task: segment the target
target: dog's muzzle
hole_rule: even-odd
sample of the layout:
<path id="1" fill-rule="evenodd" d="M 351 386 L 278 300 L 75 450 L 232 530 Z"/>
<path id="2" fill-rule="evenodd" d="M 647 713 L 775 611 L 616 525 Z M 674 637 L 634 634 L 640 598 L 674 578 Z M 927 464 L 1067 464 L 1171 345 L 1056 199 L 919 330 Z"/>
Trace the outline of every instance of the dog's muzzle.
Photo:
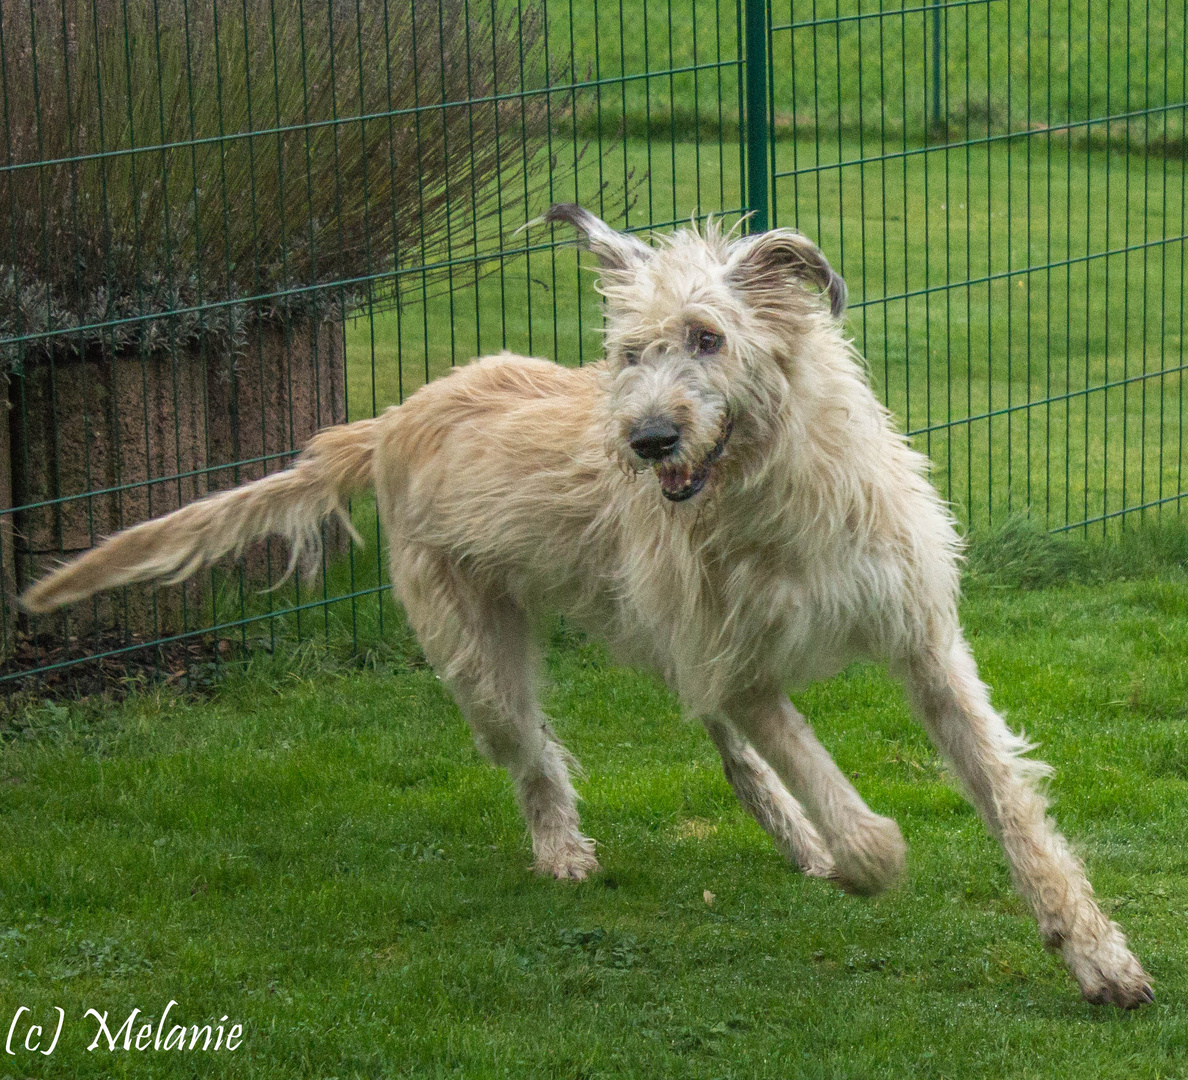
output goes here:
<path id="1" fill-rule="evenodd" d="M 721 458 L 733 430 L 733 418 L 727 417 L 715 444 L 701 461 L 693 464 L 659 461 L 654 466 L 663 496 L 672 502 L 681 502 L 690 499 L 703 489 L 710 475 L 713 465 Z"/>

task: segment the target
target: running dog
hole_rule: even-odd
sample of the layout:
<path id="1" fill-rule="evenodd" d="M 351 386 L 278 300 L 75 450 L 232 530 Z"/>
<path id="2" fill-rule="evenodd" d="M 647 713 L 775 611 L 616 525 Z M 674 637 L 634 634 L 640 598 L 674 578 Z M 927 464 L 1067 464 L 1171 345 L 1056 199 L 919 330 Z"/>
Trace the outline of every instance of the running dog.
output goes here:
<path id="1" fill-rule="evenodd" d="M 22 598 L 28 612 L 44 612 L 108 588 L 152 580 L 179 582 L 216 559 L 272 533 L 290 541 L 293 567 L 317 555 L 322 520 L 345 512 L 348 496 L 374 488 L 390 547 L 392 583 L 428 658 L 450 689 L 484 754 L 511 774 L 528 824 L 538 872 L 578 880 L 598 869 L 593 842 L 582 834 L 564 750 L 537 702 L 535 627 L 555 611 L 607 641 L 618 656 L 661 673 L 690 714 L 704 721 L 741 803 L 797 866 L 857 894 L 878 894 L 903 874 L 906 848 L 896 823 L 871 811 L 788 699 L 788 689 L 831 676 L 860 657 L 882 661 L 903 681 L 915 712 L 1006 853 L 1016 887 L 1033 911 L 1045 944 L 1060 952 L 1087 1000 L 1130 1008 L 1153 1000 L 1148 978 L 1117 925 L 1101 913 L 1081 864 L 1049 818 L 1038 783 L 1049 771 L 993 709 L 958 623 L 959 542 L 950 513 L 926 479 L 927 458 L 911 450 L 868 385 L 863 363 L 842 332 L 846 288 L 814 243 L 790 228 L 742 237 L 690 227 L 646 244 L 573 205 L 554 205 L 541 221 L 570 224 L 598 260 L 606 313 L 606 361 L 578 370 L 511 355 L 483 358 L 431 383 L 379 417 L 321 431 L 291 468 L 128 529 L 32 586 Z"/>

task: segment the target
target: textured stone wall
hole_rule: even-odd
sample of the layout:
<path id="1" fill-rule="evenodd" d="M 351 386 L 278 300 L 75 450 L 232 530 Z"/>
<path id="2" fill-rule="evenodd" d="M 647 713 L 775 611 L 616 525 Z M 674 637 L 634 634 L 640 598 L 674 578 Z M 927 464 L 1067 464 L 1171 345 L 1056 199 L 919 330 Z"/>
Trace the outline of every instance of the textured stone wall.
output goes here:
<path id="1" fill-rule="evenodd" d="M 302 447 L 318 429 L 345 420 L 343 335 L 340 323 L 263 326 L 249 332 L 246 347 L 234 355 L 210 339 L 205 344 L 151 354 L 61 354 L 27 363 L 21 373 L 9 379 L 8 469 L 2 469 L 11 486 L 10 506 L 28 507 L 8 516 L 11 538 L 0 531 L 0 559 L 14 571 L 6 586 L 22 588 L 61 558 L 84 551 L 106 535 L 178 508 L 212 491 L 234 486 L 288 466 L 293 455 L 271 456 Z M 133 588 L 76 607 L 68 616 L 38 620 L 38 631 L 56 638 L 113 630 L 141 640 L 181 631 L 187 615 L 192 629 L 208 601 L 209 582 L 200 579 L 188 585 L 157 589 Z M 246 583 L 257 590 L 270 584 L 268 547 L 262 543 L 244 555 Z M 282 543 L 271 547 L 271 577 L 275 581 L 288 561 Z M 342 532 L 327 537 L 330 549 L 343 547 Z M 8 495 L 0 478 L 0 500 Z"/>

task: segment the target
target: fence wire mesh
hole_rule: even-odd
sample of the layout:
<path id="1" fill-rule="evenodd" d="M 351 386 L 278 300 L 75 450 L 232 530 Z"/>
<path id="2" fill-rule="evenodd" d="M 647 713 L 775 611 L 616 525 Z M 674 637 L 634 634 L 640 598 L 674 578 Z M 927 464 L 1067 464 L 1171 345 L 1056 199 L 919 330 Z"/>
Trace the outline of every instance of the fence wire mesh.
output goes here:
<path id="1" fill-rule="evenodd" d="M 891 408 L 936 465 L 934 478 L 969 526 L 986 525 L 1013 511 L 1027 511 L 1051 529 L 1105 529 L 1113 519 L 1181 500 L 1183 471 L 1185 6 L 1075 2 L 1035 5 L 1004 0 L 965 0 L 894 11 L 833 10 L 827 18 L 807 17 L 800 5 L 777 7 L 770 30 L 775 110 L 771 151 L 774 221 L 799 224 L 839 262 L 855 296 L 849 323 Z"/>
<path id="2" fill-rule="evenodd" d="M 6 374 L 9 423 L 0 426 L 0 686 L 87 689 L 147 667 L 186 681 L 239 650 L 316 637 L 362 648 L 398 631 L 374 509 L 364 501 L 352 509 L 367 548 L 330 529 L 323 573 L 280 586 L 287 554 L 265 545 L 183 587 L 127 590 L 46 619 L 20 615 L 13 596 L 49 565 L 117 529 L 285 465 L 319 426 L 373 415 L 470 357 L 507 348 L 577 365 L 599 359 L 600 301 L 567 238 L 519 228 L 552 201 L 578 201 L 624 229 L 669 228 L 712 213 L 732 222 L 752 210 L 752 227 L 792 223 L 816 239 L 851 284 L 850 327 L 885 400 L 936 465 L 935 479 L 965 524 L 977 529 L 1021 510 L 1054 528 L 1104 531 L 1137 512 L 1177 509 L 1183 494 L 1183 437 L 1186 43 L 1184 4 L 967 0 L 883 8 L 856 0 L 588 0 L 355 0 L 25 0 L 0 9 L 0 358 Z"/>

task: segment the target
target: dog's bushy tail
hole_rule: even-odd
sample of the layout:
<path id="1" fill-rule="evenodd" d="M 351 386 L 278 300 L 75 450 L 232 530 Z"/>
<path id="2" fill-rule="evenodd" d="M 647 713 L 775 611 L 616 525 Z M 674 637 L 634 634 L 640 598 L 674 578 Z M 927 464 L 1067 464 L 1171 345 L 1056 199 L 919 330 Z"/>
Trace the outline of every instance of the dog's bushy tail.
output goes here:
<path id="1" fill-rule="evenodd" d="M 83 599 L 101 590 L 147 581 L 180 582 L 227 553 L 240 554 L 249 543 L 273 534 L 288 540 L 292 550 L 286 577 L 300 564 L 309 565 L 321 554 L 320 524 L 331 515 L 337 516 L 355 539 L 361 542 L 346 513 L 346 498 L 371 486 L 377 420 L 365 420 L 321 431 L 290 468 L 231 490 L 211 495 L 164 516 L 124 530 L 31 586 L 20 599 L 21 607 L 32 613 L 43 613 Z"/>

